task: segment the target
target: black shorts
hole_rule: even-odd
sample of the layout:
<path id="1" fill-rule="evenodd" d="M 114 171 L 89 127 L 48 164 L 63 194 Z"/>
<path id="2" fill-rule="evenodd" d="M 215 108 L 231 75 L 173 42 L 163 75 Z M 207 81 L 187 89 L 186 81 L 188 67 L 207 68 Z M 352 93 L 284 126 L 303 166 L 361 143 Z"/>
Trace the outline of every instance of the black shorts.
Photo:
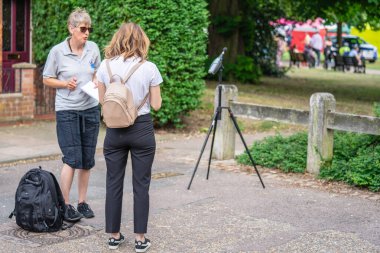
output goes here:
<path id="1" fill-rule="evenodd" d="M 56 127 L 57 131 L 58 142 L 63 155 L 62 162 L 76 169 L 90 169 L 95 166 L 95 161 L 94 157 L 96 149 L 97 139 L 99 131 L 100 115 L 99 107 L 98 106 L 82 111 L 71 110 L 59 111 L 56 112 L 56 119 L 57 123 Z"/>

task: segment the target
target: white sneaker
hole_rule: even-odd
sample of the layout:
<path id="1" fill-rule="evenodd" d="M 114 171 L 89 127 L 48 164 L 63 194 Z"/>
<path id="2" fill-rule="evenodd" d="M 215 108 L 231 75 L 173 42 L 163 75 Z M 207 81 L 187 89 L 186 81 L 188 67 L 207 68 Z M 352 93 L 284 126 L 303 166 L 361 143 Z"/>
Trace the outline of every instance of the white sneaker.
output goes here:
<path id="1" fill-rule="evenodd" d="M 136 241 L 135 239 L 135 251 L 138 253 L 145 252 L 150 248 L 151 244 L 149 239 L 145 238 L 144 242 L 140 241 Z"/>

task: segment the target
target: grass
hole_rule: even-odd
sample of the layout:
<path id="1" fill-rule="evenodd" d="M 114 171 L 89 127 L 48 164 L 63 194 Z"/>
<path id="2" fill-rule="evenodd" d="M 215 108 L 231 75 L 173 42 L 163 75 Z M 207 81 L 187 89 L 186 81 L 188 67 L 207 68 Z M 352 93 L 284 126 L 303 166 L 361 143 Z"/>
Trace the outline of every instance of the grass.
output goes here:
<path id="1" fill-rule="evenodd" d="M 300 109 L 309 110 L 309 100 L 311 95 L 316 92 L 327 92 L 333 94 L 336 100 L 336 111 L 348 113 L 373 116 L 373 106 L 374 102 L 380 102 L 380 75 L 360 74 L 335 72 L 330 70 L 301 68 L 292 68 L 284 78 L 279 78 L 263 77 L 258 84 L 236 84 L 239 92 L 238 97 L 239 102 L 253 103 L 295 109 Z M 209 126 L 213 112 L 214 94 L 217 82 L 207 82 L 201 108 L 193 112 L 189 116 L 184 119 L 185 123 L 198 130 L 207 128 Z M 239 123 L 242 129 L 246 132 L 256 131 L 283 130 L 287 129 L 292 130 L 304 129 L 304 127 L 273 122 L 256 121 L 238 118 Z"/>

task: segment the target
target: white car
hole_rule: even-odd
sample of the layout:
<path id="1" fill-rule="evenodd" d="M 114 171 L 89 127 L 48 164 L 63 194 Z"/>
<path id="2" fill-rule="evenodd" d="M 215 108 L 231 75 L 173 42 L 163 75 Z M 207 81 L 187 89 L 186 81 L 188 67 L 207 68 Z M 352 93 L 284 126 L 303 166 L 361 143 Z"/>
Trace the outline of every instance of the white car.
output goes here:
<path id="1" fill-rule="evenodd" d="M 359 37 L 354 35 L 343 35 L 342 38 L 342 43 L 343 45 L 346 41 L 348 43 L 350 48 L 352 49 L 355 44 L 360 46 L 359 47 L 361 53 L 362 51 L 362 56 L 368 61 L 374 63 L 377 59 L 378 55 L 378 51 L 377 47 L 370 44 L 366 42 L 366 41 Z M 337 45 L 337 39 L 336 37 L 332 37 L 333 46 L 332 51 L 336 51 Z"/>

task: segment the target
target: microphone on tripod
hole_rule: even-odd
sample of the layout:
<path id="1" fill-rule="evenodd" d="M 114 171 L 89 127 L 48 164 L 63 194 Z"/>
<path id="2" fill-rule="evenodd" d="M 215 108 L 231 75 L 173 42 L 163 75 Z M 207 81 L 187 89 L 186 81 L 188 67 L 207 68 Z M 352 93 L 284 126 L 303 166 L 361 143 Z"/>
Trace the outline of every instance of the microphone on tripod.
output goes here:
<path id="1" fill-rule="evenodd" d="M 258 170 L 257 171 L 256 165 L 253 159 L 246 143 L 233 113 L 230 107 L 221 105 L 222 89 L 222 76 L 223 66 L 222 61 L 223 63 L 223 57 L 228 48 L 224 47 L 222 52 L 212 63 L 208 71 L 209 74 L 215 74 L 219 71 L 219 76 L 218 95 L 218 105 L 215 111 L 212 121 L 208 130 L 206 138 L 204 142 L 199 156 L 191 178 L 187 189 L 189 190 L 200 162 L 202 156 L 208 141 L 211 132 L 214 132 L 212 137 L 210 154 L 208 164 L 207 175 L 206 179 L 208 180 L 209 176 L 211 162 L 214 143 L 218 122 L 221 118 L 222 110 L 227 110 L 236 130 L 238 133 L 244 145 L 246 151 L 259 178 L 263 188 L 266 188 L 262 180 Z"/>
<path id="2" fill-rule="evenodd" d="M 219 70 L 222 66 L 223 58 L 224 55 L 227 50 L 227 47 L 224 47 L 222 52 L 212 63 L 208 71 L 209 74 L 215 75 Z"/>

